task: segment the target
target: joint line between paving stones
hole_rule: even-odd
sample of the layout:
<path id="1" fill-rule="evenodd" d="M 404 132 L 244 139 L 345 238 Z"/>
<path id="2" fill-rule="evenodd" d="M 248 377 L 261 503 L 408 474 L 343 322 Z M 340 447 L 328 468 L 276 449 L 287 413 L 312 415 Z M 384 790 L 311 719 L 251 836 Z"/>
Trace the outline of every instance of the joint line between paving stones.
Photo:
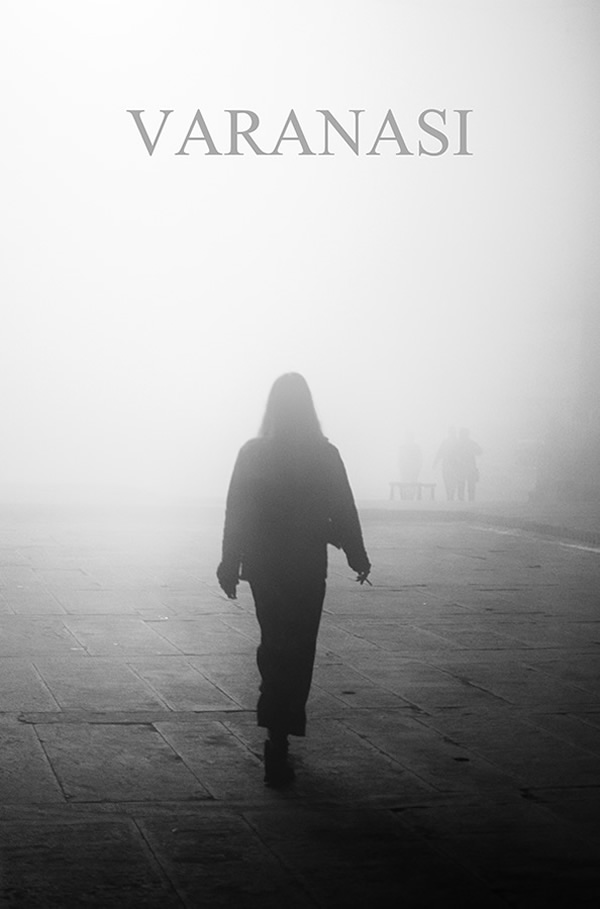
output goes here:
<path id="1" fill-rule="evenodd" d="M 175 648 L 180 656 L 187 656 L 187 654 L 176 644 L 166 638 L 161 632 L 158 628 L 153 627 L 149 630 L 158 635 L 166 644 Z M 150 619 L 142 619 L 142 623 L 146 626 L 156 625 L 160 625 L 163 623 L 158 621 Z M 165 655 L 173 655 L 168 653 Z"/>
<path id="2" fill-rule="evenodd" d="M 74 631 L 66 625 L 63 618 L 61 625 L 66 630 L 77 646 L 70 649 L 73 650 L 84 651 L 87 656 L 93 657 L 85 644 L 78 639 Z M 72 617 L 72 614 L 67 613 L 65 617 Z"/>
<path id="3" fill-rule="evenodd" d="M 58 606 L 62 611 L 62 615 L 69 615 L 68 611 L 55 592 L 51 589 L 45 587 L 46 592 L 50 594 L 51 598 L 56 602 Z"/>
<path id="4" fill-rule="evenodd" d="M 588 721 L 587 716 L 589 713 L 593 716 L 597 715 L 599 711 L 595 710 L 591 710 L 584 713 L 569 713 L 566 715 L 576 718 L 586 726 L 597 731 L 598 729 L 598 725 Z"/>
<path id="5" fill-rule="evenodd" d="M 167 871 L 162 864 L 136 817 L 130 817 L 139 834 L 146 848 L 159 870 L 164 879 L 169 885 L 173 893 L 177 898 L 183 908 L 187 905 L 184 899 L 178 891 L 175 883 Z"/>
<path id="6" fill-rule="evenodd" d="M 415 718 L 417 723 L 440 736 L 443 740 L 460 748 L 484 763 L 489 765 L 502 774 L 518 784 L 522 781 L 518 773 L 507 769 L 477 749 L 477 744 L 468 746 L 461 742 L 442 733 L 434 726 L 429 726 L 418 718 Z M 519 787 L 519 791 L 522 791 L 523 787 Z"/>
<path id="7" fill-rule="evenodd" d="M 207 785 L 202 780 L 185 759 L 175 748 L 158 727 L 153 723 L 151 723 L 151 728 L 159 735 L 166 745 L 173 753 L 176 756 L 177 760 L 182 762 L 185 767 L 198 783 L 202 790 L 206 792 L 208 798 L 204 798 L 200 801 L 214 801 L 215 797 Z"/>
<path id="8" fill-rule="evenodd" d="M 258 830 L 243 811 L 240 816 L 249 829 L 256 837 L 265 849 L 284 870 L 298 883 L 313 902 L 318 909 L 326 909 L 326 904 L 321 901 L 308 882 L 304 874 L 296 869 L 286 861 L 284 857 L 275 852 L 263 838 Z"/>
<path id="9" fill-rule="evenodd" d="M 445 668 L 436 665 L 434 668 L 454 680 L 458 680 L 467 687 L 482 691 L 490 695 L 504 705 L 511 706 L 515 706 L 509 701 L 475 683 L 457 676 Z M 352 667 L 355 671 L 371 684 L 392 694 L 407 705 L 421 713 L 428 713 L 416 703 L 399 694 L 391 688 L 384 684 L 374 682 L 364 671 L 357 667 Z M 427 663 L 422 660 L 418 660 L 417 662 L 431 669 L 431 664 Z"/>
<path id="10" fill-rule="evenodd" d="M 504 893 L 493 885 L 493 879 L 486 877 L 484 871 L 480 871 L 469 864 L 468 859 L 466 861 L 458 856 L 452 849 L 452 845 L 445 845 L 443 841 L 433 841 L 413 828 L 406 824 L 416 838 L 420 839 L 426 849 L 427 848 L 452 864 L 458 866 L 467 876 L 476 881 L 508 907 L 514 907 L 514 902 L 509 896 L 505 897 Z"/>
<path id="11" fill-rule="evenodd" d="M 218 721 L 225 731 L 233 735 L 249 753 L 261 759 L 262 759 L 261 751 L 255 751 L 237 732 L 233 725 L 227 724 L 227 720 L 218 719 Z M 248 713 L 254 713 L 254 711 L 244 711 Z"/>
<path id="12" fill-rule="evenodd" d="M 227 614 L 220 614 L 219 619 L 225 626 L 227 628 L 234 632 L 243 636 L 255 646 L 256 646 L 256 639 L 242 629 L 237 628 L 233 625 L 228 624 L 227 619 Z"/>
<path id="13" fill-rule="evenodd" d="M 41 748 L 44 756 L 51 771 L 63 796 L 65 804 L 69 805 L 69 799 L 60 779 L 57 774 L 52 763 L 38 732 L 37 725 L 33 725 L 34 732 Z"/>
<path id="14" fill-rule="evenodd" d="M 140 680 L 143 685 L 148 687 L 155 694 L 157 698 L 164 706 L 166 710 L 170 713 L 176 712 L 175 708 L 171 706 L 167 700 L 161 696 L 159 692 L 150 681 L 144 679 L 138 671 L 134 664 L 127 662 L 125 664 L 130 671 Z"/>
<path id="15" fill-rule="evenodd" d="M 418 779 L 427 787 L 438 793 L 443 793 L 447 791 L 439 788 L 432 783 L 409 766 L 406 765 L 400 760 L 389 752 L 385 747 L 381 747 L 372 742 L 367 733 L 362 733 L 348 725 L 348 721 L 343 718 L 335 720 L 344 726 L 346 730 L 360 739 L 367 744 L 369 748 L 385 758 L 393 764 L 399 767 L 411 777 Z"/>
<path id="16" fill-rule="evenodd" d="M 483 873 L 476 870 L 457 856 L 450 846 L 445 846 L 443 841 L 432 840 L 427 834 L 420 831 L 403 818 L 401 814 L 402 809 L 388 808 L 389 812 L 394 814 L 404 829 L 409 831 L 411 835 L 421 843 L 424 851 L 430 851 L 457 866 L 471 878 L 481 884 L 508 906 L 512 906 L 513 902 L 506 902 L 499 891 L 494 888 L 490 880 L 486 879 Z"/>
<path id="17" fill-rule="evenodd" d="M 58 712 L 62 712 L 62 708 L 60 703 L 55 696 L 53 692 L 42 675 L 35 662 L 36 661 L 32 661 L 31 665 L 33 669 L 40 681 L 42 685 L 47 691 L 56 706 Z"/>
<path id="18" fill-rule="evenodd" d="M 529 705 L 515 703 L 487 688 L 481 683 L 477 683 L 463 676 L 457 675 L 442 667 L 436 667 L 440 672 L 444 672 L 452 678 L 457 680 L 462 684 L 468 687 L 481 691 L 499 701 L 503 704 L 513 709 L 525 707 L 529 707 Z M 535 673 L 539 673 L 556 682 L 556 678 L 550 673 L 545 672 L 543 668 L 535 665 L 531 665 L 525 660 L 517 660 L 519 665 Z M 586 694 L 590 694 L 589 690 L 569 682 L 559 680 L 564 687 L 572 689 L 575 692 L 581 692 Z M 531 649 L 522 651 L 525 654 L 531 653 Z"/>
<path id="19" fill-rule="evenodd" d="M 540 673 L 553 681 L 557 681 L 557 677 L 544 669 L 543 663 L 538 666 L 536 665 L 531 665 L 523 661 L 523 665 L 528 669 Z M 564 687 L 573 689 L 589 695 L 594 693 L 594 692 L 574 682 L 569 681 L 565 681 L 559 678 L 558 680 Z M 590 651 L 580 651 L 572 650 L 572 654 L 581 654 L 586 655 Z"/>
<path id="20" fill-rule="evenodd" d="M 205 674 L 200 668 L 192 664 L 189 664 L 203 679 L 213 686 L 226 698 L 230 700 L 235 704 L 236 704 L 238 709 L 230 712 L 250 712 L 248 709 L 243 707 L 241 703 L 231 694 L 230 694 L 223 688 L 219 685 L 218 681 Z M 200 711 L 203 712 L 213 712 L 211 711 Z"/>

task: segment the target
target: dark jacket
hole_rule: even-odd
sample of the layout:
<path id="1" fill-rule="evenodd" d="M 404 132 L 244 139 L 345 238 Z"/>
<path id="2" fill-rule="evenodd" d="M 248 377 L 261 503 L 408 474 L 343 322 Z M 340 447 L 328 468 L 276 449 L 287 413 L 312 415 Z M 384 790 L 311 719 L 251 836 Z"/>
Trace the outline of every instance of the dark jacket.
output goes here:
<path id="1" fill-rule="evenodd" d="M 221 576 L 233 581 L 239 577 L 248 580 L 296 581 L 325 578 L 327 573 L 327 542 L 344 550 L 350 567 L 357 572 L 369 570 L 370 565 L 364 546 L 359 519 L 343 462 L 337 449 L 325 439 L 292 442 L 259 437 L 248 442 L 240 450 L 233 472 L 227 498 L 222 560 L 219 570 Z"/>

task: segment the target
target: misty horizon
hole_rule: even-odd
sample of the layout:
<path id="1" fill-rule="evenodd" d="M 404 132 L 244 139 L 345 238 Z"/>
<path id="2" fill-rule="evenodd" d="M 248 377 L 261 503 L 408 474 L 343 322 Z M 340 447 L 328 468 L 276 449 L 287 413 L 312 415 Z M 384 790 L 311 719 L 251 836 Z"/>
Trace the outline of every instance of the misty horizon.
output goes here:
<path id="1" fill-rule="evenodd" d="M 0 499 L 50 495 L 128 495 L 164 499 L 223 499 L 238 448 L 257 433 L 270 385 L 281 372 L 298 371 L 307 378 L 325 434 L 341 450 L 358 500 L 386 499 L 403 437 L 411 431 L 424 448 L 424 479 L 442 483 L 432 460 L 450 425 L 468 427 L 482 447 L 481 498 L 523 497 L 533 479 L 514 464 L 520 446 L 539 442 L 547 421 L 559 420 L 578 391 L 582 312 L 596 300 L 599 122 L 589 114 L 596 106 L 598 10 L 588 4 L 493 2 L 353 3 L 305 4 L 302 12 L 273 2 L 233 3 L 227 25 L 211 3 L 183 14 L 160 2 L 84 4 L 66 1 L 50 5 L 39 2 L 7 8 L 1 49 L 9 92 L 4 118 L 5 190 L 2 357 Z M 169 122 L 151 158 L 126 110 L 150 108 L 191 112 L 169 151 L 178 151 L 199 106 L 209 122 L 226 108 L 254 109 L 272 121 L 280 110 L 387 111 L 392 99 L 396 112 L 470 108 L 469 157 L 408 158 L 355 156 L 340 138 L 345 154 L 310 156 L 239 156 L 235 167 L 201 166 L 193 158 L 159 154 Z"/>

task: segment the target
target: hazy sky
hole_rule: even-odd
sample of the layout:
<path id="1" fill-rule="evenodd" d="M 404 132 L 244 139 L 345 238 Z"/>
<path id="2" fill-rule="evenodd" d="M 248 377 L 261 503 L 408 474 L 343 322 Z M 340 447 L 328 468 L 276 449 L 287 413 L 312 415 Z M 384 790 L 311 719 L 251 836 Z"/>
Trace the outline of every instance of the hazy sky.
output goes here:
<path id="1" fill-rule="evenodd" d="M 489 451 L 499 433 L 513 430 L 523 398 L 569 394 L 576 379 L 577 312 L 598 296 L 600 3 L 571 0 L 317 0 L 289 3 L 248 0 L 7 1 L 0 16 L 0 65 L 5 94 L 0 129 L 2 143 L 1 408 L 0 488 L 6 493 L 25 484 L 117 485 L 170 495 L 223 496 L 237 447 L 257 430 L 269 385 L 281 371 L 301 370 L 311 384 L 325 431 L 341 449 L 359 497 L 385 497 L 403 432 L 412 427 L 430 455 L 450 422 L 469 426 Z M 283 143 L 282 156 L 204 156 L 204 143 L 190 141 L 187 156 L 177 155 L 198 107 L 223 147 L 228 133 L 227 108 L 252 109 L 262 120 L 256 135 L 271 150 L 292 107 L 320 152 L 321 121 L 315 110 L 327 108 L 350 129 L 352 109 L 364 109 L 359 157 L 338 139 L 334 156 L 300 156 L 295 142 Z M 365 155 L 390 107 L 412 152 L 418 150 L 420 111 L 446 108 L 451 151 L 441 157 L 397 156 L 391 142 L 382 143 L 380 156 Z M 142 109 L 152 136 L 165 109 L 173 109 L 151 158 L 127 109 Z M 472 109 L 468 127 L 470 156 L 456 156 L 455 109 Z"/>

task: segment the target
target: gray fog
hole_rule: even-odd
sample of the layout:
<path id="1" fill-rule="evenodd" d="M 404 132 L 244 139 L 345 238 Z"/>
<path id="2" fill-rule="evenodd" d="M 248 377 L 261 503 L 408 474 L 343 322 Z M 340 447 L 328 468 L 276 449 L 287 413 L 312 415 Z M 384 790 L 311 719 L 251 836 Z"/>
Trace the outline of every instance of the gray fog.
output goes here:
<path id="1" fill-rule="evenodd" d="M 223 499 L 238 446 L 257 432 L 270 384 L 281 372 L 300 371 L 309 381 L 325 433 L 342 451 L 358 499 L 386 498 L 404 434 L 411 431 L 425 450 L 424 477 L 440 482 L 431 462 L 449 426 L 467 426 L 483 448 L 481 494 L 490 498 L 524 495 L 532 477 L 518 468 L 518 452 L 536 439 L 539 412 L 556 413 L 578 389 L 582 312 L 597 299 L 600 120 L 598 114 L 600 6 L 564 0 L 446 0 L 277 3 L 273 0 L 210 2 L 34 2 L 3 5 L 0 64 L 5 91 L 1 129 L 3 162 L 0 499 L 45 497 L 170 500 Z M 257 112 L 270 150 L 292 108 L 311 137 L 321 136 L 318 110 L 327 109 L 350 131 L 353 110 L 362 109 L 365 153 L 390 108 L 413 155 L 397 155 L 397 143 L 382 141 L 379 155 L 355 154 L 339 136 L 331 138 L 332 155 L 301 155 L 299 142 L 283 142 L 280 155 L 256 155 L 246 142 L 242 155 L 205 155 L 205 143 L 190 141 L 187 155 L 177 155 L 198 108 L 221 141 L 228 136 L 228 109 Z M 448 154 L 417 155 L 421 111 L 447 110 Z M 128 112 L 140 109 L 153 136 L 165 109 L 173 110 L 151 156 Z M 469 110 L 469 155 L 456 155 L 456 110 Z"/>

